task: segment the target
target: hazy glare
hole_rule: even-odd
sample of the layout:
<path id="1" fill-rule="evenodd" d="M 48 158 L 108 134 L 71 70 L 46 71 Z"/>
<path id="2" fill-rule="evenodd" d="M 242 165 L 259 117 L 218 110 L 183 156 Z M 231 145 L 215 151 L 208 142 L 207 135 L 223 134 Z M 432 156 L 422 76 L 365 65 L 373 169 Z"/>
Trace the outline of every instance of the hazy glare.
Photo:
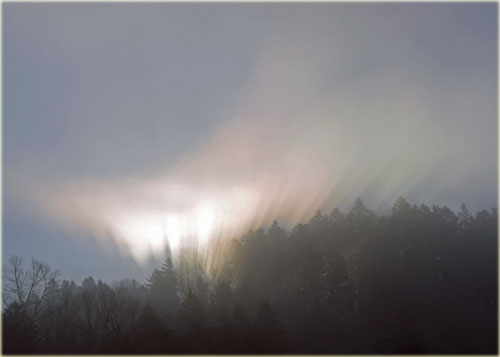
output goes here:
<path id="1" fill-rule="evenodd" d="M 212 238 L 234 238 L 251 228 L 277 220 L 290 226 L 310 217 L 316 209 L 347 208 L 359 196 L 372 208 L 387 209 L 400 194 L 415 203 L 441 204 L 456 208 L 464 201 L 472 210 L 497 206 L 497 4 L 422 4 L 240 4 L 69 5 L 61 4 L 5 4 L 3 13 L 4 69 L 3 157 L 4 181 L 4 254 L 35 255 L 49 260 L 78 278 L 95 273 L 88 265 L 89 260 L 112 277 L 141 274 L 128 258 L 145 265 L 168 245 L 174 251 L 185 245 L 204 247 Z M 125 270 L 119 274 L 112 268 L 115 263 Z"/>

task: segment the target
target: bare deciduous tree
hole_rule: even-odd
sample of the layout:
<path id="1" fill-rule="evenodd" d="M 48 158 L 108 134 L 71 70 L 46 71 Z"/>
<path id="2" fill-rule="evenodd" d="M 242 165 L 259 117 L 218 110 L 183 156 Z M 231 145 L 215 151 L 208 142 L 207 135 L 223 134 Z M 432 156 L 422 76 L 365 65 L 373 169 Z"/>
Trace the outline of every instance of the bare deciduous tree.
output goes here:
<path id="1" fill-rule="evenodd" d="M 9 261 L 8 265 L 4 267 L 3 271 L 4 287 L 4 305 L 15 301 L 23 308 L 29 308 L 31 312 L 36 313 L 40 305 L 45 299 L 50 290 L 51 284 L 56 281 L 60 274 L 58 270 L 53 270 L 51 266 L 32 257 L 31 265 L 31 269 L 25 269 L 23 265 L 23 261 L 21 257 L 17 256 L 12 256 Z"/>

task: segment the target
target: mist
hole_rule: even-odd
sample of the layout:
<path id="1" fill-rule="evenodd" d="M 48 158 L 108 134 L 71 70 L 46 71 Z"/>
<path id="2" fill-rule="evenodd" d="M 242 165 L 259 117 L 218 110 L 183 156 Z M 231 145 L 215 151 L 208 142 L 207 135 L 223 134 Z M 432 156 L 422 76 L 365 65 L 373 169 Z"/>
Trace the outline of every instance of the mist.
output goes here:
<path id="1" fill-rule="evenodd" d="M 498 7 L 497 3 L 241 3 L 74 3 L 6 3 L 2 8 L 3 71 L 2 352 L 18 354 L 434 354 L 498 354 Z"/>
<path id="2" fill-rule="evenodd" d="M 201 82 L 188 67 L 183 73 L 189 84 L 180 94 L 186 112 L 198 119 L 190 121 L 158 107 L 151 118 L 135 109 L 127 113 L 128 104 L 121 104 L 122 98 L 128 98 L 132 105 L 146 108 L 146 103 L 129 85 L 108 95 L 101 89 L 86 102 L 91 106 L 77 113 L 75 104 L 65 114 L 76 113 L 65 130 L 74 138 L 59 144 L 61 152 L 23 151 L 13 157 L 7 146 L 7 158 L 18 157 L 14 164 L 8 160 L 5 172 L 8 195 L 12 195 L 22 210 L 73 236 L 93 237 L 106 250 L 115 250 L 143 265 L 167 250 L 177 251 L 183 247 L 194 247 L 203 253 L 213 240 L 229 240 L 277 220 L 287 228 L 308 220 L 318 210 L 329 211 L 335 207 L 348 208 L 358 196 L 371 208 L 386 212 L 397 197 L 402 196 L 415 202 L 443 204 L 455 209 L 463 202 L 473 209 L 496 204 L 497 189 L 496 68 L 487 74 L 481 69 L 496 57 L 486 43 L 473 40 L 490 29 L 480 28 L 474 18 L 465 18 L 459 6 L 449 11 L 436 5 L 431 8 L 409 5 L 361 7 L 337 4 L 338 11 L 323 13 L 313 6 L 269 6 L 269 14 L 263 21 L 265 37 L 253 42 L 248 69 L 234 90 L 214 102 L 219 106 L 206 114 L 212 125 L 203 124 L 206 102 L 198 101 L 201 95 L 224 90 L 217 81 L 202 94 L 195 88 Z M 112 28 L 131 21 L 132 13 L 125 7 L 112 23 L 97 21 L 97 28 L 113 34 Z M 203 129 L 190 144 L 175 145 L 177 135 L 184 137 L 192 124 Z M 249 14 L 243 16 L 235 6 L 220 6 L 221 13 L 232 12 L 242 19 L 258 15 L 258 7 L 248 6 Z M 57 49 L 73 57 L 75 43 L 60 35 Z M 464 18 L 470 29 L 466 36 L 451 31 L 457 18 Z M 198 17 L 205 8 L 173 7 L 175 13 Z M 216 75 L 224 76 L 224 62 L 214 62 L 206 67 L 216 69 Z M 113 111 L 98 98 L 107 95 L 120 109 Z M 216 49 L 204 46 L 197 55 L 209 58 Z M 65 11 L 79 21 L 86 12 Z M 94 124 L 94 129 L 81 130 L 84 120 Z M 84 46 L 93 46 L 85 36 L 77 40 Z M 131 73 L 126 67 L 109 78 Z M 157 17 L 142 8 L 141 13 L 156 21 Z M 464 59 L 455 65 L 452 60 L 456 55 Z M 56 33 L 63 27 L 53 27 L 50 32 Z M 200 104 L 197 114 L 189 111 Z M 116 37 L 104 37 L 112 44 Z M 10 129 L 6 126 L 7 144 Z"/>

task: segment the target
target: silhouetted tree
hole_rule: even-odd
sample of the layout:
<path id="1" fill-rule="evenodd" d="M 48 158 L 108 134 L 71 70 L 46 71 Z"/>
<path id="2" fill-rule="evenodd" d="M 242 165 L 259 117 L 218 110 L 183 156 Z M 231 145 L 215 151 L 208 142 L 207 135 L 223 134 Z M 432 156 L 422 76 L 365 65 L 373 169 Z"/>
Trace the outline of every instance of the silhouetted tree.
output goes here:
<path id="1" fill-rule="evenodd" d="M 172 261 L 170 257 L 167 257 L 163 263 L 160 270 L 155 269 L 148 279 L 148 285 L 150 293 L 150 300 L 153 307 L 166 319 L 173 319 L 180 305 L 179 290 L 177 275 L 173 267 Z"/>
<path id="2" fill-rule="evenodd" d="M 38 309 L 46 297 L 49 290 L 50 285 L 58 278 L 59 274 L 58 270 L 54 270 L 47 264 L 33 258 L 31 264 L 31 269 L 25 270 L 22 258 L 18 256 L 12 256 L 8 265 L 4 267 L 3 271 L 4 287 L 4 302 L 9 302 L 16 301 L 22 309 L 25 309 L 32 314 L 36 314 Z"/>
<path id="3" fill-rule="evenodd" d="M 192 250 L 183 251 L 174 265 L 168 254 L 160 268 L 153 271 L 146 285 L 127 279 L 110 284 L 89 277 L 79 285 L 72 281 L 58 281 L 58 272 L 33 258 L 30 268 L 24 268 L 20 258 L 14 256 L 4 268 L 3 353 L 79 354 L 83 353 L 122 354 L 218 353 L 241 354 L 249 353 L 356 354 L 379 353 L 496 354 L 498 338 L 498 209 L 482 210 L 472 215 L 463 204 L 457 214 L 447 207 L 412 204 L 400 196 L 387 214 L 375 214 L 358 199 L 346 215 L 336 208 L 327 216 L 318 211 L 306 222 L 298 224 L 288 232 L 275 221 L 267 229 L 259 228 L 229 242 L 221 255 L 211 256 L 218 263 L 216 272 L 205 270 L 205 262 Z"/>
<path id="4" fill-rule="evenodd" d="M 285 333 L 275 313 L 268 302 L 263 302 L 260 306 L 253 327 L 253 336 L 255 343 L 255 353 L 283 353 L 287 351 L 286 337 Z"/>
<path id="5" fill-rule="evenodd" d="M 149 304 L 146 304 L 142 309 L 135 327 L 135 329 L 130 332 L 127 353 L 150 354 L 161 354 L 169 352 L 176 352 L 176 347 L 169 333 L 164 324 Z"/>
<path id="6" fill-rule="evenodd" d="M 203 307 L 195 293 L 190 289 L 189 289 L 187 294 L 182 304 L 179 312 L 178 323 L 179 330 L 185 332 L 189 332 L 198 331 L 206 326 L 207 320 L 206 313 Z"/>
<path id="7" fill-rule="evenodd" d="M 25 308 L 16 301 L 14 301 L 8 305 L 3 314 L 3 324 L 2 328 L 3 334 L 3 348 L 2 352 L 5 354 L 31 354 L 37 352 L 40 345 L 39 334 L 37 327 L 27 312 Z"/>

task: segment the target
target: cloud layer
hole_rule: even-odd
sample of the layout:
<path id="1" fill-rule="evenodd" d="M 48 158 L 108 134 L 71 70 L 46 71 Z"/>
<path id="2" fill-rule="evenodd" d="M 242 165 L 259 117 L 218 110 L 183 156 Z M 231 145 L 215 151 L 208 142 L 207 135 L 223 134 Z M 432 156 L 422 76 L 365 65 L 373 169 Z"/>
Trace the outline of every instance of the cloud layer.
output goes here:
<path id="1" fill-rule="evenodd" d="M 58 51 L 73 59 L 74 70 L 85 68 L 89 59 L 78 46 L 113 59 L 118 67 L 103 71 L 104 80 L 98 81 L 95 64 L 89 72 L 94 84 L 78 71 L 69 71 L 75 78 L 75 96 L 67 94 L 64 112 L 72 117 L 56 125 L 67 134 L 57 150 L 18 150 L 19 145 L 7 140 L 7 191 L 46 219 L 71 232 L 86 231 L 141 263 L 162 252 L 167 245 L 177 251 L 185 245 L 203 249 L 212 238 L 229 239 L 275 219 L 290 226 L 309 218 L 316 210 L 348 206 L 359 196 L 372 207 L 387 209 L 399 194 L 417 202 L 445 204 L 456 207 L 463 201 L 476 208 L 496 201 L 497 159 L 496 60 L 496 33 L 480 21 L 487 12 L 484 8 L 453 5 L 328 4 L 314 5 L 225 6 L 177 7 L 173 12 L 189 18 L 203 17 L 208 35 L 184 28 L 174 21 L 168 25 L 184 36 L 182 61 L 158 52 L 167 61 L 160 66 L 155 55 L 146 61 L 144 52 L 135 52 L 137 46 L 152 52 L 159 35 L 134 28 L 142 20 L 124 7 L 120 13 L 103 11 L 100 16 L 110 18 L 106 23 L 91 11 L 85 15 L 97 22 L 104 41 L 101 47 L 82 34 L 65 37 L 57 26 L 51 28 Z M 160 85 L 148 67 L 133 67 L 151 61 L 165 82 Z M 115 31 L 126 29 L 126 24 L 133 29 L 131 43 L 120 44 L 123 35 Z M 159 26 L 159 16 L 143 9 L 138 13 L 150 19 L 151 27 Z M 222 19 L 227 12 L 242 20 L 239 30 L 227 33 L 237 23 Z M 6 137 L 20 132 L 7 115 Z M 234 75 L 239 74 L 237 85 L 225 80 L 225 69 Z M 176 77 L 164 67 L 176 64 L 183 75 Z M 130 49 L 131 58 L 118 61 L 120 49 Z M 249 18 L 261 18 L 261 24 L 251 31 Z M 114 79 L 127 85 L 117 90 Z M 165 49 L 175 39 L 164 38 Z M 232 52 L 218 43 L 236 46 Z M 106 43 L 116 45 L 118 50 L 106 49 Z M 88 102 L 77 102 L 77 93 Z M 235 64 L 245 62 L 244 71 Z M 202 56 L 199 62 L 188 55 Z M 45 120 L 53 126 L 53 116 Z M 241 38 L 245 46 L 234 41 Z M 144 45 L 143 37 L 152 42 Z"/>

